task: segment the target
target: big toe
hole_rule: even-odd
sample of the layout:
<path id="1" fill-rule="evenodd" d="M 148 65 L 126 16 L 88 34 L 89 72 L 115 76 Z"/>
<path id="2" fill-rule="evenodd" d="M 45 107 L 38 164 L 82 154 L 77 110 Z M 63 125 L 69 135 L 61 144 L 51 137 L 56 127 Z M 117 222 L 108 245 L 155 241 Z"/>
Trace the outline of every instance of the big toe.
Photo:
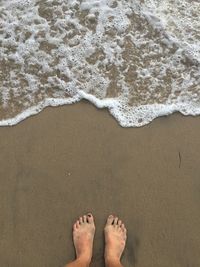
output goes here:
<path id="1" fill-rule="evenodd" d="M 107 218 L 107 222 L 106 225 L 112 225 L 114 221 L 114 217 L 115 216 L 111 215 Z"/>
<path id="2" fill-rule="evenodd" d="M 89 224 L 94 224 L 94 218 L 92 214 L 90 213 L 88 213 L 87 216 L 87 220 Z"/>

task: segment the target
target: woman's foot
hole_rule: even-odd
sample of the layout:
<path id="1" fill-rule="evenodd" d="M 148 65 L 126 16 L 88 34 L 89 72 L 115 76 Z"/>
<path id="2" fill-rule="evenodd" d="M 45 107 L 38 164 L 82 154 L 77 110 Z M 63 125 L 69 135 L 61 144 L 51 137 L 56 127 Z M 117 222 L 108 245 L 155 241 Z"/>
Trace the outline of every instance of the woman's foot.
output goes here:
<path id="1" fill-rule="evenodd" d="M 124 224 L 118 218 L 111 215 L 107 218 L 107 222 L 104 229 L 105 237 L 105 260 L 107 263 L 110 262 L 120 262 L 120 259 L 125 247 L 127 235 L 126 234 L 127 231 Z"/>
<path id="2" fill-rule="evenodd" d="M 88 214 L 81 217 L 74 223 L 73 228 L 73 239 L 76 252 L 77 261 L 78 260 L 80 260 L 85 263 L 89 264 L 91 260 L 92 256 L 93 242 L 95 230 L 94 219 L 91 213 Z"/>

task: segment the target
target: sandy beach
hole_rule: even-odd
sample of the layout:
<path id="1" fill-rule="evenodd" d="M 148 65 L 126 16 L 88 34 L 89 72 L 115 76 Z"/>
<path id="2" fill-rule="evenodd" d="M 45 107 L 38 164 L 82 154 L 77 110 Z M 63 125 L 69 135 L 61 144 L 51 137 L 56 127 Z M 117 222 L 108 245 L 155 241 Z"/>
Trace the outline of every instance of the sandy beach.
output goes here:
<path id="1" fill-rule="evenodd" d="M 123 219 L 128 229 L 128 237 L 126 249 L 122 261 L 125 267 L 200 267 L 200 139 L 200 117 L 184 117 L 179 114 L 161 118 L 142 128 L 121 128 L 106 110 L 99 110 L 87 102 L 83 102 L 75 105 L 46 109 L 38 115 L 27 119 L 16 126 L 0 128 L 0 267 L 61 267 L 74 258 L 74 250 L 72 240 L 72 223 L 81 215 L 87 212 L 92 212 L 95 217 L 97 231 L 95 237 L 93 262 L 91 266 L 103 266 L 103 229 L 107 216 L 111 213 Z"/>

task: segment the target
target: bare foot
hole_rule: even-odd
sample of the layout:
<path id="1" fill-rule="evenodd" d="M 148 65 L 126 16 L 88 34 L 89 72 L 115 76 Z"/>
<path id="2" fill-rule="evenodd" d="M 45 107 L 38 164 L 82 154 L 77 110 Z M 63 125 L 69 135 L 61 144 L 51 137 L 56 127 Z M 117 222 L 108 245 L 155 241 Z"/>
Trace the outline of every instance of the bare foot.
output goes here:
<path id="1" fill-rule="evenodd" d="M 91 213 L 88 214 L 81 217 L 77 220 L 73 226 L 73 239 L 76 252 L 77 259 L 79 259 L 89 264 L 91 260 L 92 256 L 93 242 L 95 230 L 94 219 Z"/>
<path id="2" fill-rule="evenodd" d="M 107 222 L 104 229 L 105 237 L 105 260 L 108 261 L 112 260 L 115 261 L 120 261 L 121 256 L 124 250 L 126 242 L 126 237 L 127 239 L 126 232 L 127 232 L 125 227 L 121 220 L 118 219 L 118 218 L 111 215 L 110 215 L 107 220 Z"/>

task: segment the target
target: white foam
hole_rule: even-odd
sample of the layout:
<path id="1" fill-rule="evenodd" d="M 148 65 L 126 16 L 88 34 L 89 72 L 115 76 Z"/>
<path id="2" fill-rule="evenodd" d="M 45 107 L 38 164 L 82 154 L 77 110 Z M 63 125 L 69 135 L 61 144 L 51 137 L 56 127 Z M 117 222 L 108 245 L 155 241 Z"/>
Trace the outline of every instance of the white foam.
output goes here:
<path id="1" fill-rule="evenodd" d="M 46 1 L 26 0 L 3 0 L 0 7 L 0 82 L 0 98 L 3 114 L 6 110 L 6 117 L 1 119 L 0 126 L 7 125 L 14 125 L 27 117 L 38 113 L 47 106 L 54 106 L 74 103 L 85 98 L 99 108 L 107 108 L 123 127 L 140 126 L 145 125 L 157 117 L 170 114 L 177 111 L 185 115 L 200 115 L 200 23 L 198 16 L 200 9 L 200 4 L 197 0 L 191 5 L 189 1 L 151 0 L 140 1 L 126 0 L 85 0 L 81 1 L 75 0 L 50 0 Z"/>
<path id="2" fill-rule="evenodd" d="M 36 106 L 29 108 L 25 111 L 12 118 L 3 120 L 0 121 L 0 126 L 11 126 L 15 125 L 29 117 L 37 114 L 42 111 L 45 107 L 51 106 L 54 107 L 59 106 L 76 103 L 77 102 L 81 100 L 80 97 L 73 97 L 75 98 L 65 99 L 54 99 L 48 98 L 50 99 L 45 99 L 45 101 L 41 102 Z"/>

